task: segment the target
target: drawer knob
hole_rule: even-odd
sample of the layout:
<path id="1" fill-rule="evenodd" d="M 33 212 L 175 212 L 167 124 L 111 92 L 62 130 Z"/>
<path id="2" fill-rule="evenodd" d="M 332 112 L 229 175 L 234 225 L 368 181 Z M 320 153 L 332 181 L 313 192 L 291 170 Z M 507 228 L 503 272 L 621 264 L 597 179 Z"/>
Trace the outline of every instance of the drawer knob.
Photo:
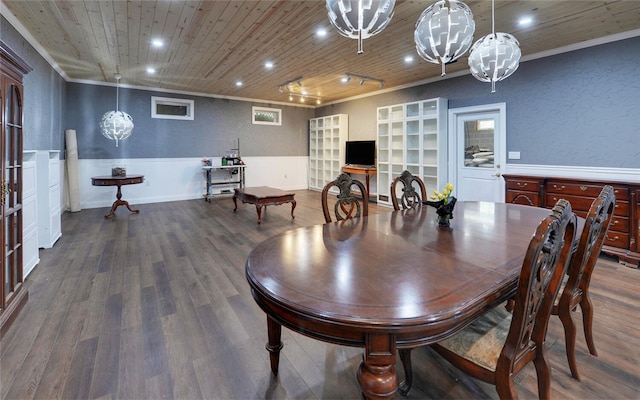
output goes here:
<path id="1" fill-rule="evenodd" d="M 520 187 L 526 187 L 527 185 L 527 183 L 523 183 L 517 182 L 517 186 Z"/>
<path id="2" fill-rule="evenodd" d="M 587 190 L 587 186 L 580 186 L 580 190 L 582 191 L 586 191 Z"/>
<path id="3" fill-rule="evenodd" d="M 558 186 L 554 184 L 553 187 L 558 190 L 562 190 L 566 187 L 563 185 L 559 187 Z"/>
<path id="4" fill-rule="evenodd" d="M 616 241 L 620 238 L 617 236 L 616 236 L 612 238 L 607 235 L 607 240 Z"/>
<path id="5" fill-rule="evenodd" d="M 611 225 L 613 226 L 618 224 L 619 222 L 619 220 L 614 220 L 616 221 L 612 221 Z"/>

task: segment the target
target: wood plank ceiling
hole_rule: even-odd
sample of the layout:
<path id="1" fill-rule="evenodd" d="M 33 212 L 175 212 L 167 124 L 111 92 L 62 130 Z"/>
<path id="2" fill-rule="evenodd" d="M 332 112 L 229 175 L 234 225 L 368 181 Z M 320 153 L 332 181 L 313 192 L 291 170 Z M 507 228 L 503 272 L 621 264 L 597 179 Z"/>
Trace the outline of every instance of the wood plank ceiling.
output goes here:
<path id="1" fill-rule="evenodd" d="M 339 81 L 349 72 L 384 80 L 384 90 L 440 77 L 440 66 L 422 60 L 416 52 L 413 36 L 415 24 L 423 10 L 434 1 L 397 1 L 392 22 L 379 35 L 364 40 L 364 54 L 356 55 L 357 41 L 342 36 L 329 24 L 324 0 L 284 1 L 185 1 L 181 0 L 133 1 L 58 0 L 49 1 L 3 0 L 4 7 L 30 32 L 70 81 L 115 82 L 114 73 L 122 74 L 121 84 L 190 92 L 236 98 L 258 99 L 270 102 L 289 102 L 289 96 L 277 90 L 280 84 L 302 76 L 302 86 L 291 85 L 291 90 L 319 97 L 323 104 L 381 90 L 378 82 L 353 80 L 347 84 Z M 640 1 L 496 1 L 496 31 L 512 33 L 520 41 L 523 57 L 589 40 L 640 29 Z M 475 40 L 491 32 L 491 1 L 466 1 L 472 10 L 476 24 Z M 449 74 L 468 70 L 466 55 L 446 68 Z M 525 14 L 534 18 L 534 25 L 525 28 L 518 26 L 517 19 Z M 162 38 L 166 45 L 160 49 L 151 48 L 151 39 Z M 316 35 L 317 28 L 325 28 L 329 34 L 323 39 Z M 266 60 L 275 63 L 271 70 L 264 68 Z M 404 62 L 404 56 L 413 56 L 414 61 L 408 64 Z M 154 75 L 146 73 L 147 66 L 157 69 Z M 236 81 L 243 81 L 242 87 L 235 86 Z"/>

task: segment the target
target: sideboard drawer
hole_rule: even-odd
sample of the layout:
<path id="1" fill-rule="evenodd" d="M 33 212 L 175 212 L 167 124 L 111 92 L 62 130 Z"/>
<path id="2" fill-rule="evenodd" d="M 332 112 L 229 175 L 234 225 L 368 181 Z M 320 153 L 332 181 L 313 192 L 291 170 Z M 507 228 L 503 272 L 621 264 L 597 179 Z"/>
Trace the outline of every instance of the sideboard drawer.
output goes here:
<path id="1" fill-rule="evenodd" d="M 546 182 L 545 188 L 547 193 L 562 194 L 588 197 L 593 199 L 597 198 L 605 185 L 603 184 L 592 184 L 580 182 L 575 182 L 575 183 L 559 180 L 550 180 Z M 629 200 L 627 188 L 618 187 L 614 187 L 614 192 L 617 201 L 620 200 Z"/>
<path id="2" fill-rule="evenodd" d="M 629 219 L 627 218 L 614 215 L 611 222 L 609 227 L 609 231 L 625 232 L 629 232 Z"/>
<path id="3" fill-rule="evenodd" d="M 547 208 L 552 208 L 559 199 L 565 199 L 570 202 L 571 206 L 574 211 L 588 211 L 595 198 L 582 197 L 569 195 L 555 194 L 547 194 L 546 199 L 546 203 Z M 614 215 L 623 216 L 629 216 L 629 203 L 621 201 L 620 202 L 616 200 L 614 211 Z"/>
<path id="4" fill-rule="evenodd" d="M 539 193 L 535 192 L 513 191 L 509 190 L 506 194 L 506 202 L 509 203 L 525 205 L 534 206 L 540 206 L 541 203 Z"/>
<path id="5" fill-rule="evenodd" d="M 629 244 L 629 235 L 626 233 L 618 232 L 609 230 L 606 236 L 603 244 L 606 245 L 621 248 L 628 248 Z"/>
<path id="6" fill-rule="evenodd" d="M 508 190 L 533 192 L 538 192 L 540 187 L 540 182 L 534 180 L 518 179 L 516 180 L 509 180 L 506 182 Z"/>

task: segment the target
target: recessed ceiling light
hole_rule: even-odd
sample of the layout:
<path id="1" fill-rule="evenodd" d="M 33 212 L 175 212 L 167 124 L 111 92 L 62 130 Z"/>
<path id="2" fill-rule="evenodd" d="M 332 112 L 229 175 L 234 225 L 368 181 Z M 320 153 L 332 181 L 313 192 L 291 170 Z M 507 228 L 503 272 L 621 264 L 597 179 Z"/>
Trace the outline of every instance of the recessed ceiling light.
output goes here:
<path id="1" fill-rule="evenodd" d="M 414 57 L 409 55 L 404 57 L 404 62 L 407 63 L 412 63 L 414 61 Z"/>
<path id="2" fill-rule="evenodd" d="M 326 37 L 327 34 L 327 30 L 324 28 L 319 28 L 318 30 L 317 28 L 316 35 L 319 37 Z"/>
<path id="3" fill-rule="evenodd" d="M 153 39 L 151 42 L 152 46 L 156 48 L 159 48 L 164 46 L 164 41 L 161 39 Z"/>
<path id="4" fill-rule="evenodd" d="M 530 16 L 523 16 L 525 17 L 521 17 L 518 21 L 518 25 L 525 27 L 526 26 L 530 26 L 533 22 L 533 18 Z"/>
<path id="5" fill-rule="evenodd" d="M 264 67 L 268 69 L 272 69 L 274 66 L 273 62 L 269 61 L 267 61 L 266 63 L 265 61 Z"/>
<path id="6" fill-rule="evenodd" d="M 241 81 L 236 81 L 235 85 L 238 87 L 242 87 L 243 86 L 243 82 Z"/>
<path id="7" fill-rule="evenodd" d="M 156 69 L 152 67 L 147 67 L 146 70 L 147 73 L 150 74 L 154 74 L 156 73 Z"/>

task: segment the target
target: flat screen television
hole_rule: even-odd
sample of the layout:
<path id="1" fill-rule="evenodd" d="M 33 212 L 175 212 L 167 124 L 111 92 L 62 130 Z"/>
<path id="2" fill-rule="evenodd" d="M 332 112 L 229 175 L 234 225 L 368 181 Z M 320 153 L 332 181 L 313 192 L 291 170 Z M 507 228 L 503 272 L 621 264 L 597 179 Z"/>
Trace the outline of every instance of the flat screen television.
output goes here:
<path id="1" fill-rule="evenodd" d="M 345 163 L 349 165 L 375 166 L 375 140 L 368 140 L 366 141 L 346 141 Z"/>

